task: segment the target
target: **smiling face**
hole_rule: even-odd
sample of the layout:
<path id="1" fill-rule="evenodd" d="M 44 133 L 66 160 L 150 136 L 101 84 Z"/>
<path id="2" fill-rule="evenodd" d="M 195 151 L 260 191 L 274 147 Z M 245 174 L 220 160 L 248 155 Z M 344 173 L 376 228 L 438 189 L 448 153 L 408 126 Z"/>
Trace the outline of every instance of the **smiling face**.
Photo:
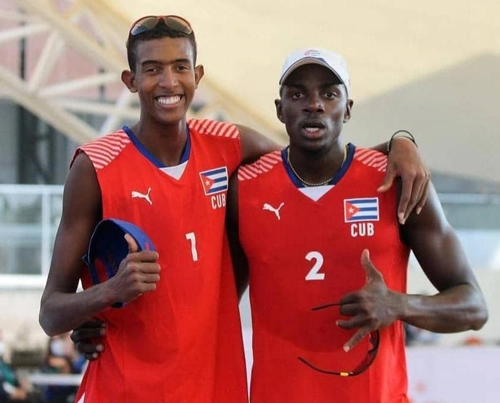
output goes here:
<path id="1" fill-rule="evenodd" d="M 171 125 L 179 123 L 185 124 L 185 116 L 194 97 L 195 90 L 203 75 L 203 66 L 194 66 L 193 48 L 189 39 L 184 37 L 176 38 L 165 37 L 143 41 L 137 44 L 135 72 L 125 70 L 122 74 L 122 80 L 127 86 L 131 92 L 137 92 L 140 100 L 141 108 L 141 121 L 144 126 L 150 123 L 157 123 Z"/>
<path id="2" fill-rule="evenodd" d="M 351 109 L 353 102 L 347 99 L 346 90 L 344 86 L 333 72 L 323 66 L 315 64 L 309 64 L 297 68 L 286 80 L 281 89 L 281 99 L 275 100 L 278 118 L 284 123 L 292 145 L 310 151 L 328 151 L 338 140 L 344 123 L 350 119 Z"/>

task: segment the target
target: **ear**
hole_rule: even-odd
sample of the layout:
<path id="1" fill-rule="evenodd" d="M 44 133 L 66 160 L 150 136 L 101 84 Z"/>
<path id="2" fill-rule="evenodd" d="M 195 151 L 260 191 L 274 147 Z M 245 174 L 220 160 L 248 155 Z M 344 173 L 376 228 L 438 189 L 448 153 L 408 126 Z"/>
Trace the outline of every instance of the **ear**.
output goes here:
<path id="1" fill-rule="evenodd" d="M 204 75 L 204 67 L 203 65 L 199 65 L 195 67 L 195 78 L 196 88 L 198 88 L 198 85 Z"/>
<path id="2" fill-rule="evenodd" d="M 283 123 L 285 123 L 282 111 L 283 111 L 282 103 L 281 99 L 275 99 L 274 104 L 275 102 L 276 111 L 278 119 Z"/>
<path id="3" fill-rule="evenodd" d="M 135 93 L 137 92 L 137 89 L 135 85 L 135 73 L 129 70 L 124 70 L 121 75 L 121 79 L 122 81 L 126 86 L 128 88 L 130 92 Z"/>
<path id="4" fill-rule="evenodd" d="M 346 110 L 345 110 L 343 122 L 345 123 L 349 121 L 351 117 L 351 110 L 353 106 L 353 100 L 349 99 L 348 99 L 346 103 Z"/>

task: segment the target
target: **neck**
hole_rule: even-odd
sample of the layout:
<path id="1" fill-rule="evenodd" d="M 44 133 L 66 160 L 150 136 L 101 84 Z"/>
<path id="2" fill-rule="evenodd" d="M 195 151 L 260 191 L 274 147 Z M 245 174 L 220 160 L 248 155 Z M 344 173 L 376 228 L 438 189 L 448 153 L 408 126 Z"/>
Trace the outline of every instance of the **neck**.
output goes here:
<path id="1" fill-rule="evenodd" d="M 327 156 L 317 158 L 303 157 L 300 164 L 293 164 L 292 159 L 296 161 L 301 159 L 299 158 L 296 159 L 290 156 L 294 153 L 289 147 L 286 154 L 287 158 L 287 162 L 296 178 L 306 187 L 311 187 L 328 185 L 333 180 L 335 176 L 347 159 L 347 146 L 342 146 L 342 153 L 337 155 L 332 158 Z M 296 170 L 295 166 L 301 167 L 300 169 Z"/>
<path id="2" fill-rule="evenodd" d="M 166 124 L 147 124 L 141 121 L 134 125 L 131 129 L 134 133 L 142 145 L 157 159 L 167 166 L 171 166 L 179 164 L 187 139 L 187 134 L 186 121 L 183 120 L 172 125 Z"/>

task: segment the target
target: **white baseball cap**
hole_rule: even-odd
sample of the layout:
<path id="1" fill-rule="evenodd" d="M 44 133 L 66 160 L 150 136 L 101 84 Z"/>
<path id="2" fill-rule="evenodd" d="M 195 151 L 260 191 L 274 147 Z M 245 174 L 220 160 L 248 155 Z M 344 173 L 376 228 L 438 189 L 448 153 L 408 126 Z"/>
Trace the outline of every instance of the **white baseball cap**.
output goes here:
<path id="1" fill-rule="evenodd" d="M 345 86 L 347 91 L 347 97 L 350 98 L 351 94 L 350 81 L 346 63 L 343 57 L 339 54 L 320 48 L 304 48 L 290 53 L 286 58 L 283 66 L 279 84 L 282 85 L 289 75 L 299 67 L 309 64 L 316 64 L 321 65 L 331 70 Z"/>

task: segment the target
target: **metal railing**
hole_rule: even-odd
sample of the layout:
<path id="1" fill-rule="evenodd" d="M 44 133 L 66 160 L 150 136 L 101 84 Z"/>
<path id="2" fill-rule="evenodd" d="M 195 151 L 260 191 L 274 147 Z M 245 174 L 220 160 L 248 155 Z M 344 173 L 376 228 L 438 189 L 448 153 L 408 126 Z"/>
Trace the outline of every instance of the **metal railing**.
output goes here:
<path id="1" fill-rule="evenodd" d="M 44 282 L 49 269 L 54 239 L 61 216 L 63 187 L 47 185 L 0 185 L 0 285 L 7 285 L 34 287 L 41 286 Z"/>

